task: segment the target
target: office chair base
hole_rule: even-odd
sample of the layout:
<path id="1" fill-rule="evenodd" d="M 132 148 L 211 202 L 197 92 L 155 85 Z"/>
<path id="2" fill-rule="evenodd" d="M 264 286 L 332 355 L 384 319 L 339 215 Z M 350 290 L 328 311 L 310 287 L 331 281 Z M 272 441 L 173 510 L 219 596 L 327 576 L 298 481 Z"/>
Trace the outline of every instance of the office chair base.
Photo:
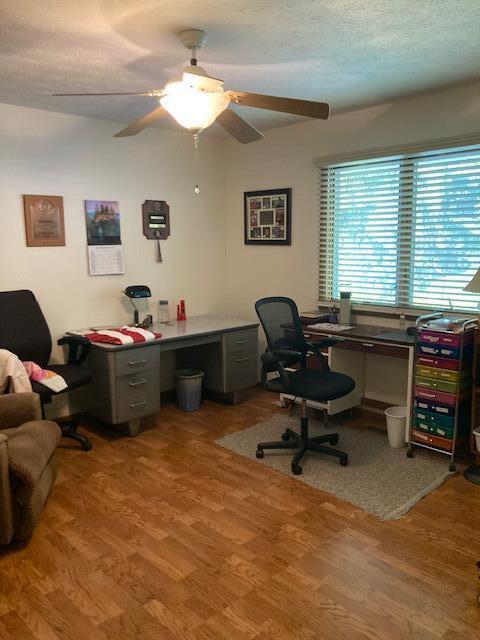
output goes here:
<path id="1" fill-rule="evenodd" d="M 62 431 L 62 436 L 79 442 L 83 451 L 90 451 L 93 446 L 90 440 L 85 436 L 77 432 L 77 424 L 73 422 L 69 421 L 63 421 L 58 423 Z"/>
<path id="2" fill-rule="evenodd" d="M 260 443 L 257 445 L 256 458 L 260 459 L 264 458 L 264 450 L 275 449 L 297 449 L 291 464 L 292 474 L 299 475 L 304 471 L 299 463 L 307 451 L 311 451 L 337 457 L 341 466 L 348 466 L 348 454 L 333 448 L 339 442 L 339 437 L 337 433 L 323 435 L 310 438 L 301 436 L 293 430 L 287 428 L 282 435 L 282 441 Z M 306 422 L 303 429 L 308 427 Z M 330 446 L 323 444 L 327 442 Z"/>

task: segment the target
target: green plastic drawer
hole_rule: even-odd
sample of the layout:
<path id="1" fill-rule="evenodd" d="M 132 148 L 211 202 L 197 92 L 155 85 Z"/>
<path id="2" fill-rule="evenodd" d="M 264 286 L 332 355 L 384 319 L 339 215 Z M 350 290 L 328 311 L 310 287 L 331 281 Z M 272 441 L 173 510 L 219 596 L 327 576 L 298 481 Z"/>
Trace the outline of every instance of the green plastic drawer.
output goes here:
<path id="1" fill-rule="evenodd" d="M 451 439 L 453 438 L 454 428 L 437 425 L 429 421 L 424 421 L 419 418 L 415 418 L 414 422 L 416 428 L 428 433 L 431 433 L 438 436 L 446 438 Z"/>
<path id="2" fill-rule="evenodd" d="M 458 382 L 459 378 L 459 372 L 446 369 L 437 368 L 421 365 L 417 365 L 416 370 L 417 375 L 421 377 L 442 380 L 449 382 Z"/>
<path id="3" fill-rule="evenodd" d="M 416 376 L 416 385 L 425 388 L 448 393 L 452 394 L 456 394 L 458 389 L 458 383 L 448 382 L 429 378 L 425 378 Z"/>
<path id="4" fill-rule="evenodd" d="M 448 428 L 453 429 L 455 419 L 454 416 L 442 415 L 424 410 L 419 408 L 415 408 L 414 412 L 415 414 L 415 418 L 423 422 L 434 425 Z"/>

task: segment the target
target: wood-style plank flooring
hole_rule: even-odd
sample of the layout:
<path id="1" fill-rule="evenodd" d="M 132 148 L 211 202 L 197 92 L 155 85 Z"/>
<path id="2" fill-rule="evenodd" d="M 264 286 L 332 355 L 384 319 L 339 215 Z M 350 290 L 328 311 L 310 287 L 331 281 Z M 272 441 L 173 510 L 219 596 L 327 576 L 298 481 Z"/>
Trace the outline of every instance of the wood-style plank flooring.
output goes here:
<path id="1" fill-rule="evenodd" d="M 273 640 L 370 639 L 472 640 L 480 638 L 480 608 L 477 604 L 478 582 L 475 565 L 480 556 L 480 488 L 467 483 L 459 473 L 398 521 L 385 523 L 342 501 L 216 446 L 213 441 L 223 434 L 250 426 L 276 412 L 274 395 L 256 390 L 245 403 L 235 407 L 206 402 L 200 411 L 188 415 L 169 403 L 137 438 L 118 437 L 110 431 L 92 432 L 94 448 L 89 454 L 70 448 L 59 451 L 61 472 L 33 539 L 26 548 L 0 555 L 0 640 Z"/>

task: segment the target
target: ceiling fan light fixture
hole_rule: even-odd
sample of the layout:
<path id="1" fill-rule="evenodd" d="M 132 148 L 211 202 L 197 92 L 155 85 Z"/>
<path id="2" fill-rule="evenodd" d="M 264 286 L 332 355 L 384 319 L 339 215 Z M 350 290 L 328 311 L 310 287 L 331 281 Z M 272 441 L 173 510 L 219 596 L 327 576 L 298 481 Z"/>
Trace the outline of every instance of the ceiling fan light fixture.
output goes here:
<path id="1" fill-rule="evenodd" d="M 176 81 L 168 84 L 165 89 L 165 94 L 160 100 L 161 106 L 182 126 L 192 132 L 197 133 L 211 125 L 220 114 L 228 107 L 230 99 L 223 90 L 211 91 L 203 91 L 188 85 L 181 81 Z"/>

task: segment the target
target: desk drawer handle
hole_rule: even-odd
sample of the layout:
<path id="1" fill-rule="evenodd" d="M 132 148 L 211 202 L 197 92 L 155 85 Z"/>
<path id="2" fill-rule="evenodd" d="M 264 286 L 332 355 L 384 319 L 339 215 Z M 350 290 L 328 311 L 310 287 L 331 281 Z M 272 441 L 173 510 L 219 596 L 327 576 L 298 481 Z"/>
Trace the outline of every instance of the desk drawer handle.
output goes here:
<path id="1" fill-rule="evenodd" d="M 147 362 L 145 358 L 144 360 L 133 361 L 129 361 L 128 364 L 129 366 L 133 366 L 146 363 Z"/>
<path id="2" fill-rule="evenodd" d="M 140 401 L 136 402 L 133 402 L 128 405 L 132 408 L 136 408 L 140 406 L 146 405 L 148 403 L 145 401 Z"/>
<path id="3" fill-rule="evenodd" d="M 375 346 L 375 344 L 374 343 L 370 343 L 362 342 L 362 346 L 371 348 Z"/>
<path id="4" fill-rule="evenodd" d="M 237 339 L 236 342 L 238 344 L 246 344 L 250 342 L 250 340 L 248 339 Z"/>
<path id="5" fill-rule="evenodd" d="M 236 362 L 239 363 L 247 361 L 251 358 L 248 357 L 240 357 L 236 359 Z"/>
<path id="6" fill-rule="evenodd" d="M 134 382 L 129 382 L 129 386 L 132 387 L 134 387 L 142 385 L 146 383 L 147 382 L 146 379 L 142 379 Z"/>

